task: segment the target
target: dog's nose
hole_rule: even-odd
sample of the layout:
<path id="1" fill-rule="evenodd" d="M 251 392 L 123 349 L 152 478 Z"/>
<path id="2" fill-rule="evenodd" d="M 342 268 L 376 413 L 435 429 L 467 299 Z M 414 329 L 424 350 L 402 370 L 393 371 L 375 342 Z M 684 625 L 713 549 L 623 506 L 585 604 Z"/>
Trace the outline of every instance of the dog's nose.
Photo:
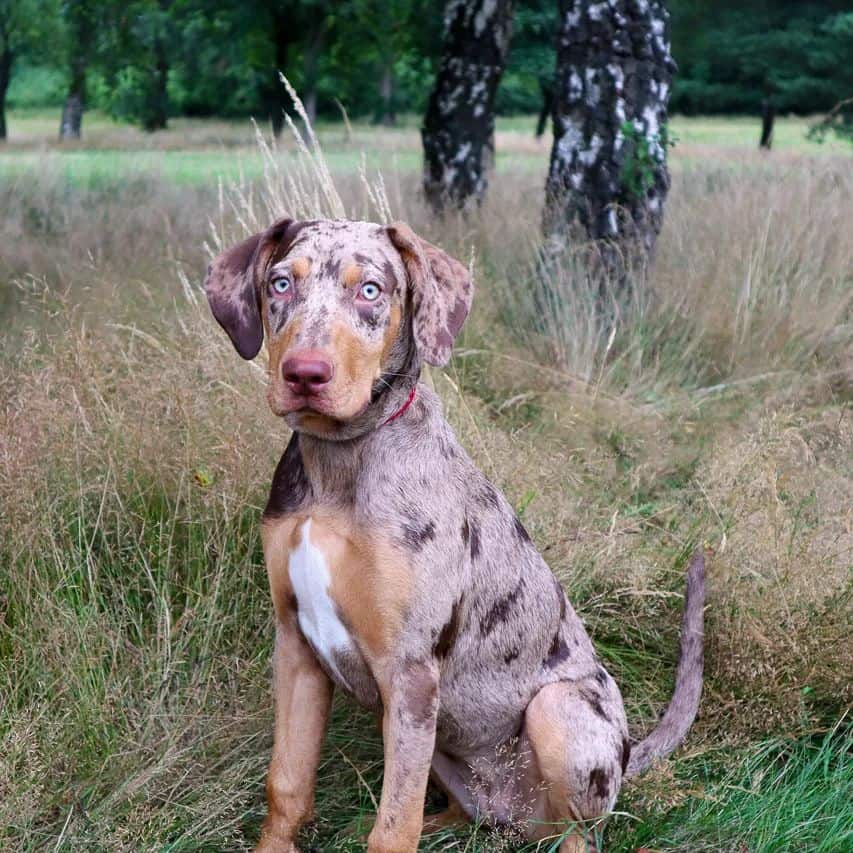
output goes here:
<path id="1" fill-rule="evenodd" d="M 293 391 L 298 394 L 309 394 L 318 392 L 326 386 L 333 376 L 333 365 L 319 353 L 313 352 L 305 352 L 285 360 L 282 367 L 283 375 L 286 382 Z"/>

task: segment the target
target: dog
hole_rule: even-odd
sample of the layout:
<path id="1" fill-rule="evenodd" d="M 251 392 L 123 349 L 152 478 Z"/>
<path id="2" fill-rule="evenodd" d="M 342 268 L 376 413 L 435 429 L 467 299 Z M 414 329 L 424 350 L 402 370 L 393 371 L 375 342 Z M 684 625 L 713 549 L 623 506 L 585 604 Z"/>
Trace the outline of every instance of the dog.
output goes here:
<path id="1" fill-rule="evenodd" d="M 214 258 L 203 284 L 213 314 L 244 359 L 255 358 L 266 339 L 269 361 L 268 403 L 294 432 L 275 471 L 262 522 L 263 549 L 275 616 L 274 680 L 275 734 L 266 788 L 268 808 L 257 851 L 297 851 L 296 833 L 313 814 L 316 772 L 335 687 L 381 716 L 385 773 L 378 812 L 367 842 L 370 853 L 415 852 L 424 826 L 423 809 L 429 776 L 447 793 L 451 807 L 429 826 L 465 819 L 519 827 L 528 840 L 563 836 L 560 851 L 587 850 L 581 826 L 612 811 L 622 780 L 640 772 L 681 743 L 697 712 L 702 683 L 703 653 L 704 559 L 698 550 L 688 568 L 679 662 L 671 703 L 656 729 L 632 748 L 619 687 L 601 664 L 580 619 L 508 502 L 470 460 L 444 418 L 438 397 L 418 380 L 424 363 L 443 367 L 472 304 L 473 285 L 468 268 L 400 223 L 387 226 L 361 221 L 283 219 Z"/>

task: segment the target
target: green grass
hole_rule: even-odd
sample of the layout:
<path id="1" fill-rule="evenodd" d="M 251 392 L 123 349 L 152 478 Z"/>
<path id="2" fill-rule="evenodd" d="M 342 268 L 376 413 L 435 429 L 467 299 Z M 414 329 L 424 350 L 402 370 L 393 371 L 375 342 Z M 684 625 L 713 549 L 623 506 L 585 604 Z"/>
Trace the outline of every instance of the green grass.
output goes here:
<path id="1" fill-rule="evenodd" d="M 683 749 L 624 791 L 603 833 L 611 851 L 842 851 L 852 848 L 849 631 L 851 606 L 853 435 L 850 430 L 851 271 L 849 161 L 798 143 L 802 122 L 781 123 L 791 145 L 765 156 L 754 150 L 752 122 L 677 118 L 682 138 L 653 276 L 654 291 L 624 302 L 617 335 L 609 339 L 571 266 L 551 283 L 566 295 L 564 314 L 546 328 L 536 313 L 535 249 L 548 142 L 533 143 L 527 118 L 499 123 L 504 154 L 482 210 L 463 221 L 434 222 L 418 203 L 418 140 L 413 121 L 394 133 L 359 125 L 348 143 L 337 125 L 320 127 L 347 211 L 370 212 L 357 171 L 362 147 L 383 171 L 395 214 L 463 258 L 476 254 L 475 309 L 449 369 L 431 374 L 451 424 L 476 462 L 505 492 L 568 592 L 622 690 L 634 735 L 651 727 L 672 690 L 685 557 L 697 541 L 710 545 L 705 690 L 699 717 Z M 266 410 L 258 369 L 238 359 L 203 305 L 184 293 L 180 271 L 196 295 L 212 233 L 239 236 L 242 218 L 265 223 L 269 210 L 310 211 L 313 201 L 287 195 L 280 184 L 294 165 L 218 197 L 214 176 L 260 175 L 262 159 L 243 123 L 187 121 L 154 138 L 90 115 L 91 140 L 65 151 L 38 147 L 55 132 L 52 111 L 18 116 L 12 133 L 31 133 L 0 155 L 0 313 L 0 850 L 247 850 L 260 832 L 272 726 L 269 661 L 274 626 L 256 527 L 271 473 L 288 436 Z M 383 776 L 381 738 L 374 720 L 338 696 L 318 776 L 316 822 L 305 829 L 303 850 L 361 850 Z M 536 849 L 479 826 L 425 837 L 420 850 L 485 852 Z"/>
<path id="2" fill-rule="evenodd" d="M 114 178 L 154 175 L 179 184 L 208 184 L 217 180 L 254 179 L 263 175 L 263 162 L 254 141 L 252 128 L 248 121 L 173 119 L 168 130 L 151 136 L 96 112 L 85 114 L 83 143 L 62 147 L 56 141 L 58 119 L 55 111 L 41 109 L 9 110 L 9 146 L 0 152 L 0 178 L 8 179 L 49 169 L 76 185 L 90 186 Z M 317 130 L 333 173 L 339 175 L 356 172 L 364 159 L 368 169 L 385 173 L 416 173 L 422 166 L 416 117 L 404 117 L 398 129 L 379 131 L 370 125 L 356 124 L 352 141 L 345 141 L 340 123 L 319 123 Z M 672 155 L 674 169 L 705 163 L 709 145 L 719 158 L 737 157 L 738 151 L 755 158 L 759 123 L 752 119 L 687 118 L 675 116 L 671 125 L 677 143 Z M 523 172 L 544 176 L 550 149 L 550 139 L 533 140 L 534 117 L 510 117 L 497 120 L 497 173 Z M 797 118 L 778 119 L 774 146 L 781 156 L 787 153 L 835 154 L 844 152 L 850 147 L 833 141 L 820 145 L 805 139 L 809 121 Z M 32 150 L 47 147 L 49 152 Z"/>
<path id="3" fill-rule="evenodd" d="M 754 853 L 809 850 L 818 853 L 842 853 L 853 848 L 853 739 L 846 719 L 830 731 L 794 740 L 774 737 L 735 756 L 722 756 L 701 761 L 685 761 L 678 774 L 688 791 L 682 803 L 664 813 L 646 809 L 633 818 L 618 818 L 617 823 L 624 825 L 611 836 L 612 850 L 644 845 L 661 849 L 693 851 L 744 850 Z"/>

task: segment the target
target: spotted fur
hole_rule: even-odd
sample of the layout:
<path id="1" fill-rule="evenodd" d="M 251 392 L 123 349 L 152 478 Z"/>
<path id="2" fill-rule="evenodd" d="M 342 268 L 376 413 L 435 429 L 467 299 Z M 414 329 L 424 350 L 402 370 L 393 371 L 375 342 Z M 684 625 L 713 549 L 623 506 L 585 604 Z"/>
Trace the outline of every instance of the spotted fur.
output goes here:
<path id="1" fill-rule="evenodd" d="M 258 850 L 294 850 L 297 828 L 311 816 L 316 768 L 333 687 L 382 714 L 385 769 L 379 812 L 367 846 L 371 853 L 417 850 L 427 777 L 431 772 L 452 800 L 453 815 L 519 825 L 531 841 L 561 832 L 567 822 L 598 818 L 612 808 L 624 776 L 637 772 L 681 742 L 696 711 L 701 683 L 703 564 L 700 553 L 691 563 L 676 691 L 661 726 L 632 750 L 620 690 L 599 661 L 582 623 L 507 500 L 472 463 L 444 418 L 437 395 L 418 381 L 422 363 L 444 364 L 471 304 L 473 287 L 465 267 L 400 224 L 386 228 L 361 221 L 282 222 L 216 258 L 204 283 L 215 315 L 245 358 L 257 352 L 259 327 L 266 336 L 269 359 L 269 404 L 295 430 L 276 470 L 262 524 L 265 559 L 276 616 L 276 735 L 267 786 L 269 809 Z M 293 398 L 282 378 L 282 363 L 294 353 L 318 353 L 335 366 L 329 385 L 309 406 Z M 380 285 L 383 296 L 374 303 L 358 297 L 366 281 Z M 271 286 L 278 279 L 288 282 L 281 295 Z"/>

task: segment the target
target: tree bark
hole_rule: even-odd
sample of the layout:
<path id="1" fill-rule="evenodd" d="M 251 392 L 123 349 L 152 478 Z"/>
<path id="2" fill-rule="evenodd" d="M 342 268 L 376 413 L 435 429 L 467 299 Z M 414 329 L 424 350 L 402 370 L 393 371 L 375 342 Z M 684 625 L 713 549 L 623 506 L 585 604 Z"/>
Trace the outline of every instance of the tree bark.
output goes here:
<path id="1" fill-rule="evenodd" d="M 382 113 L 380 119 L 381 123 L 386 126 L 392 126 L 396 124 L 396 112 L 394 104 L 394 96 L 395 84 L 393 66 L 393 60 L 388 59 L 383 65 L 380 83 L 380 97 L 382 104 Z"/>
<path id="2" fill-rule="evenodd" d="M 305 50 L 303 86 L 300 95 L 309 121 L 312 126 L 316 123 L 317 111 L 317 86 L 319 78 L 319 61 L 325 41 L 326 31 L 326 22 L 321 20 L 313 31 Z"/>
<path id="3" fill-rule="evenodd" d="M 494 105 L 497 89 L 505 67 L 511 36 L 514 0 L 450 0 L 445 11 L 445 33 L 442 58 L 434 87 L 429 100 L 422 135 L 424 151 L 424 189 L 427 200 L 439 214 L 447 204 L 461 210 L 483 199 L 494 154 Z"/>
<path id="4" fill-rule="evenodd" d="M 273 31 L 275 58 L 275 66 L 270 77 L 266 98 L 267 106 L 274 136 L 279 137 L 284 126 L 284 116 L 287 109 L 290 105 L 289 98 L 280 78 L 280 73 L 286 73 L 289 55 L 289 50 L 294 30 L 290 15 L 287 10 L 279 5 L 273 12 Z"/>
<path id="5" fill-rule="evenodd" d="M 79 140 L 81 137 L 81 132 L 83 108 L 83 102 L 81 97 L 78 93 L 70 92 L 65 101 L 62 112 L 59 136 L 60 141 L 73 140 Z"/>
<path id="6" fill-rule="evenodd" d="M 81 138 L 82 121 L 85 99 L 85 59 L 79 55 L 72 58 L 71 69 L 71 80 L 67 97 L 63 108 L 59 133 L 60 141 L 69 140 L 77 140 Z"/>
<path id="7" fill-rule="evenodd" d="M 546 187 L 544 230 L 556 243 L 577 235 L 597 242 L 602 255 L 624 257 L 625 248 L 641 248 L 647 258 L 651 253 L 661 226 L 665 199 L 670 183 L 666 160 L 668 141 L 666 130 L 668 97 L 675 65 L 670 53 L 668 17 L 663 0 L 560 0 L 560 29 L 557 50 L 557 84 L 554 113 L 554 141 Z"/>
<path id="8" fill-rule="evenodd" d="M 772 146 L 773 131 L 775 116 L 775 109 L 769 97 L 766 97 L 762 102 L 762 129 L 759 147 L 762 149 L 770 150 Z"/>
<path id="9" fill-rule="evenodd" d="M 7 129 L 5 111 L 6 96 L 11 76 L 13 52 L 7 45 L 0 54 L 0 142 L 4 142 L 7 138 Z"/>
<path id="10" fill-rule="evenodd" d="M 144 121 L 144 129 L 149 132 L 166 129 L 168 124 L 168 93 L 167 89 L 169 65 L 165 47 L 159 38 L 155 46 L 155 66 L 153 72 L 153 80 L 152 99 L 150 105 L 150 111 Z"/>

